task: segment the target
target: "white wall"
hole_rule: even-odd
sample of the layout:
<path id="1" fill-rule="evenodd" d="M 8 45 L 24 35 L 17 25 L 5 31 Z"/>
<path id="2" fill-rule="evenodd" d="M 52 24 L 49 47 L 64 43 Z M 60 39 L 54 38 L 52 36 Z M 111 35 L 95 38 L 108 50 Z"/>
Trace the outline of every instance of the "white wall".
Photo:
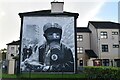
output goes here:
<path id="1" fill-rule="evenodd" d="M 7 48 L 7 53 L 6 57 L 8 58 L 6 58 L 8 61 L 8 74 L 14 74 L 15 70 L 14 72 L 15 68 L 15 59 L 14 61 L 13 56 L 11 56 L 12 53 L 15 57 L 18 53 L 18 49 L 19 45 L 8 45 Z M 14 47 L 14 49 L 11 48 Z"/>
<path id="2" fill-rule="evenodd" d="M 7 59 L 8 60 L 12 60 L 12 58 L 11 54 L 13 54 L 15 57 L 17 55 L 18 49 L 19 46 L 17 45 L 8 45 L 7 48 L 7 57 L 6 55 Z M 12 49 L 10 48 L 14 47 L 14 49 Z"/>
<path id="3" fill-rule="evenodd" d="M 90 36 L 90 42 L 91 48 L 97 55 L 98 56 L 99 56 L 98 49 L 98 42 L 99 38 L 98 40 L 97 30 L 90 22 L 89 27 L 89 28 L 92 32 Z"/>
<path id="4" fill-rule="evenodd" d="M 86 56 L 85 51 L 86 49 L 90 49 L 90 33 L 86 32 L 78 32 L 77 35 L 83 35 L 83 41 L 79 42 L 78 40 L 77 45 L 77 47 L 83 47 L 83 53 L 77 53 L 78 60 L 84 60 L 83 61 L 83 66 L 86 66 L 87 62 L 86 64 L 87 60 L 86 62 Z M 78 62 L 78 67 L 79 65 L 79 61 Z"/>
<path id="5" fill-rule="evenodd" d="M 120 48 L 113 48 L 113 44 L 119 44 L 119 34 L 117 35 L 112 35 L 112 31 L 116 31 L 119 32 L 119 30 L 117 29 L 98 29 L 98 37 L 100 38 L 99 42 L 100 50 L 99 48 L 99 53 L 101 53 L 101 59 L 117 59 L 118 57 L 119 50 Z M 108 36 L 108 38 L 106 39 L 101 39 L 100 36 L 100 32 L 102 31 L 106 31 Z M 102 52 L 101 45 L 104 44 L 108 44 L 109 52 Z"/>
<path id="6" fill-rule="evenodd" d="M 14 66 L 15 68 L 15 60 L 9 60 L 8 73 L 9 74 L 14 74 L 15 70 L 14 72 L 15 69 Z"/>

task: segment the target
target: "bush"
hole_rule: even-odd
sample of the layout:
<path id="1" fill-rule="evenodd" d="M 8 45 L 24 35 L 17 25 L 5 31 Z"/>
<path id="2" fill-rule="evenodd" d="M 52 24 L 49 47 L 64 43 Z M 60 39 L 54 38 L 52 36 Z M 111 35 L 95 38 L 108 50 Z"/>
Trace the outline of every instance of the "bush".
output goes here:
<path id="1" fill-rule="evenodd" d="M 120 68 L 114 67 L 105 67 L 101 66 L 97 67 L 99 66 L 94 67 L 96 66 L 92 67 L 87 66 L 85 67 L 84 68 L 84 72 L 87 76 L 89 78 L 106 78 L 104 79 L 108 78 L 115 79 L 115 80 L 120 79 L 120 74 L 119 76 L 120 72 Z"/>

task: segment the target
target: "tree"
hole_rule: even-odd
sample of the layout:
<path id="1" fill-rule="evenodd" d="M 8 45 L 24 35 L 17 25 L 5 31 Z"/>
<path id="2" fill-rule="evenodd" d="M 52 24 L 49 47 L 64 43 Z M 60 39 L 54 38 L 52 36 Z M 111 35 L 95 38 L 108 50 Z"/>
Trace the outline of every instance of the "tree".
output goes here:
<path id="1" fill-rule="evenodd" d="M 3 60 L 7 59 L 6 58 L 7 49 L 5 48 L 3 49 L 1 49 L 2 59 Z"/>

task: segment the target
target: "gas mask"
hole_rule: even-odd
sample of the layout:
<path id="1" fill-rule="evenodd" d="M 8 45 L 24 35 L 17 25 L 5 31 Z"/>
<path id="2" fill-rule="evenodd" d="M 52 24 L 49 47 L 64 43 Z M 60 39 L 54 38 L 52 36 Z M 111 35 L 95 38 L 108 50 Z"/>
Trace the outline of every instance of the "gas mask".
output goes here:
<path id="1" fill-rule="evenodd" d="M 51 42 L 50 45 L 50 53 L 51 51 L 50 58 L 50 63 L 55 65 L 56 64 L 60 63 L 62 61 L 63 57 L 63 56 L 60 43 L 56 42 Z"/>
<path id="2" fill-rule="evenodd" d="M 50 52 L 50 63 L 53 64 L 58 64 L 58 62 L 60 62 L 62 58 L 62 54 L 60 42 L 61 36 L 61 34 L 57 32 L 51 32 L 46 35 L 46 39 L 48 43 Z"/>

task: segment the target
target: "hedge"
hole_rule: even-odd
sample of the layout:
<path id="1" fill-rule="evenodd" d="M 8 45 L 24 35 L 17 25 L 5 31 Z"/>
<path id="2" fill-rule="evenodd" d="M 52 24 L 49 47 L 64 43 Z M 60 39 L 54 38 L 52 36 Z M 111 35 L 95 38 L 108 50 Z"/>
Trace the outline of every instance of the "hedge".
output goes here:
<path id="1" fill-rule="evenodd" d="M 90 67 L 86 66 L 85 68 L 84 66 L 84 71 L 83 71 L 87 76 L 89 78 L 102 78 L 107 79 L 107 78 L 111 79 L 115 79 L 116 80 L 120 79 L 120 68 L 116 67 L 107 67 L 103 66 L 105 67 L 101 66 L 97 67 L 99 66 L 94 67 L 96 66 L 92 67 Z"/>

